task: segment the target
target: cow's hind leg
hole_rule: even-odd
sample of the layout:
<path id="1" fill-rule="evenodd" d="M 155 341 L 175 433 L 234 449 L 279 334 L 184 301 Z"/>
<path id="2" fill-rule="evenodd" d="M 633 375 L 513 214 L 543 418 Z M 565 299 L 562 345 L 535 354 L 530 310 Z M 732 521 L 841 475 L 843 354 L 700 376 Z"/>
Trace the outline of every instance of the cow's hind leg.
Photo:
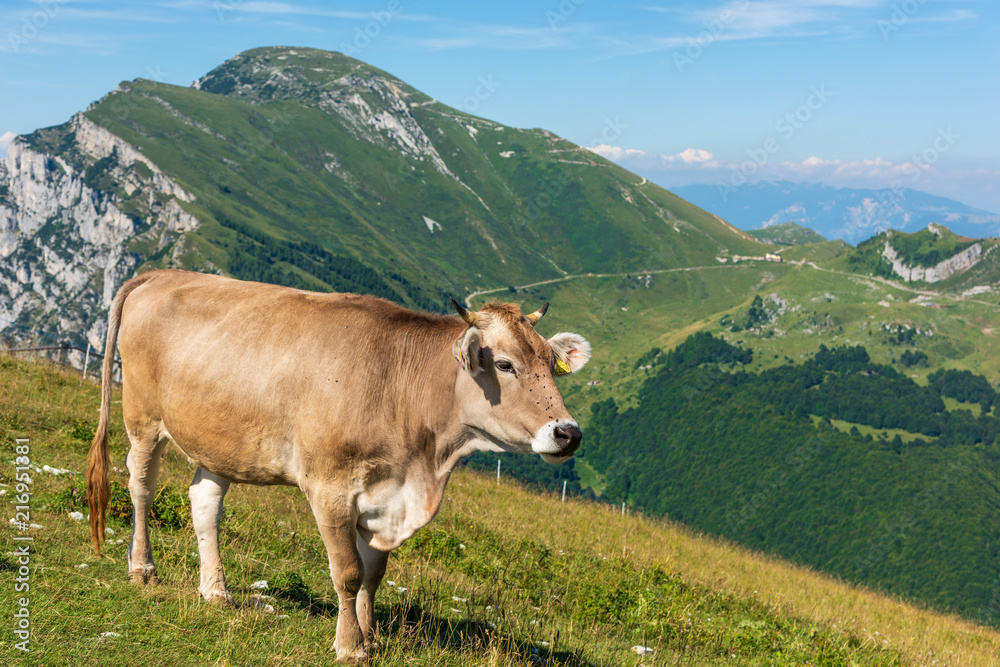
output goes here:
<path id="1" fill-rule="evenodd" d="M 193 524 L 197 538 L 200 566 L 200 579 L 199 592 L 205 600 L 226 602 L 231 604 L 233 600 L 226 586 L 218 540 L 224 497 L 231 482 L 202 468 L 197 469 L 189 490 Z"/>
<path id="2" fill-rule="evenodd" d="M 156 484 L 160 469 L 161 455 L 167 442 L 158 423 L 148 423 L 142 426 L 130 425 L 127 429 L 131 443 L 131 447 L 127 457 L 127 466 L 130 472 L 129 489 L 133 507 L 133 531 L 127 555 L 129 579 L 140 584 L 157 582 L 156 566 L 153 560 L 148 527 L 149 510 L 155 495 Z"/>
<path id="3" fill-rule="evenodd" d="M 366 641 L 371 641 L 374 625 L 374 608 L 376 591 L 385 573 L 389 552 L 385 552 L 375 549 L 358 537 L 357 542 L 357 547 L 363 563 L 363 572 L 362 585 L 357 598 L 356 609 L 360 627 Z"/>
<path id="4" fill-rule="evenodd" d="M 357 536 L 356 525 L 357 519 L 344 496 L 335 489 L 321 488 L 308 489 L 307 493 L 328 555 L 331 575 L 339 601 L 339 607 L 334 645 L 338 661 L 355 664 L 363 663 L 367 658 L 364 642 L 364 636 L 359 625 L 356 606 L 364 575 L 364 565 L 356 543 Z"/>

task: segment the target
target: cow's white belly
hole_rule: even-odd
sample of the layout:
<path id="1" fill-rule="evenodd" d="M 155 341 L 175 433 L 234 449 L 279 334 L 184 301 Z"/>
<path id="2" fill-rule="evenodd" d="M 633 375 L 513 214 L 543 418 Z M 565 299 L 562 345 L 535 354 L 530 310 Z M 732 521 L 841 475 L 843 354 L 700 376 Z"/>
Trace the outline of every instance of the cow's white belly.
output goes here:
<path id="1" fill-rule="evenodd" d="M 386 480 L 362 491 L 357 498 L 358 524 L 359 535 L 371 546 L 382 551 L 388 551 L 396 548 L 435 516 L 440 505 L 443 487 L 437 480 L 409 479 L 402 484 L 391 480 Z"/>

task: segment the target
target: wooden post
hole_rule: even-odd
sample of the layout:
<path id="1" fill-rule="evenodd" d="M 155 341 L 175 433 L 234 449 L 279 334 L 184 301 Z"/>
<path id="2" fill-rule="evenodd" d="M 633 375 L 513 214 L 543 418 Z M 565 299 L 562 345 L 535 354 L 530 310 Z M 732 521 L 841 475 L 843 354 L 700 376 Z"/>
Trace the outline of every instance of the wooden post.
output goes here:
<path id="1" fill-rule="evenodd" d="M 501 463 L 500 459 L 498 459 L 497 464 L 497 484 L 499 484 L 500 478 L 500 473 Z"/>
<path id="2" fill-rule="evenodd" d="M 90 343 L 88 341 L 88 347 L 85 356 L 85 363 L 83 369 L 83 377 L 84 381 L 87 377 L 87 371 L 89 363 L 89 358 L 91 347 Z"/>
<path id="3" fill-rule="evenodd" d="M 623 501 L 622 506 L 621 513 L 623 517 L 625 514 L 625 501 Z"/>
<path id="4" fill-rule="evenodd" d="M 565 502 L 566 496 L 567 480 L 564 480 L 563 488 L 562 493 L 562 502 Z"/>

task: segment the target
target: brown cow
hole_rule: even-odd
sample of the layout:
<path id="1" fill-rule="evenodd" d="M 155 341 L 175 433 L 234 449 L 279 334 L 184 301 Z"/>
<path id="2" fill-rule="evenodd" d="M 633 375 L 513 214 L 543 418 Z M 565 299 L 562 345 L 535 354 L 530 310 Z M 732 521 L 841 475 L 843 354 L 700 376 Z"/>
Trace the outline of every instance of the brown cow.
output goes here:
<path id="1" fill-rule="evenodd" d="M 98 554 L 104 530 L 108 493 L 108 434 L 112 365 L 117 340 L 121 344 L 124 423 L 132 446 L 127 458 L 135 523 L 127 558 L 130 579 L 141 583 L 156 579 L 146 521 L 165 444 L 172 440 L 197 467 L 190 489 L 192 517 L 199 547 L 201 596 L 231 602 L 220 560 L 218 534 L 223 498 L 231 482 L 294 485 L 302 489 L 310 503 L 327 551 L 339 607 L 335 643 L 338 661 L 364 661 L 365 639 L 372 629 L 374 596 L 385 570 L 388 554 L 436 515 L 451 471 L 461 458 L 477 451 L 534 452 L 553 464 L 570 458 L 583 437 L 554 384 L 553 376 L 580 369 L 590 357 L 590 345 L 578 335 L 561 332 L 546 341 L 532 328 L 546 308 L 525 316 L 515 304 L 493 303 L 474 313 L 454 304 L 462 318 L 413 312 L 385 300 L 351 294 L 324 294 L 183 271 L 152 271 L 127 281 L 116 295 L 109 316 L 100 418 L 87 472 L 91 532 Z"/>

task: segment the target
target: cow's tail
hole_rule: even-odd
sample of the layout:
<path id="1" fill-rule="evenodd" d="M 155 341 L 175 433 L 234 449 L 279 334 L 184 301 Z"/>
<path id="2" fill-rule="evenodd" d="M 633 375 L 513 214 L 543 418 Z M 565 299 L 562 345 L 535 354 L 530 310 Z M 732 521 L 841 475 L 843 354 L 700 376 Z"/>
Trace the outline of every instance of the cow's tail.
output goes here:
<path id="1" fill-rule="evenodd" d="M 153 275 L 147 274 L 132 279 L 122 285 L 115 297 L 109 311 L 109 322 L 102 371 L 101 402 L 100 415 L 94 439 L 90 450 L 87 474 L 87 496 L 90 515 L 89 520 L 93 544 L 96 552 L 100 556 L 100 546 L 104 538 L 106 525 L 106 514 L 110 490 L 108 472 L 111 466 L 109 447 L 109 423 L 111 403 L 115 352 L 124 303 L 129 294 L 136 288 L 150 279 Z"/>

